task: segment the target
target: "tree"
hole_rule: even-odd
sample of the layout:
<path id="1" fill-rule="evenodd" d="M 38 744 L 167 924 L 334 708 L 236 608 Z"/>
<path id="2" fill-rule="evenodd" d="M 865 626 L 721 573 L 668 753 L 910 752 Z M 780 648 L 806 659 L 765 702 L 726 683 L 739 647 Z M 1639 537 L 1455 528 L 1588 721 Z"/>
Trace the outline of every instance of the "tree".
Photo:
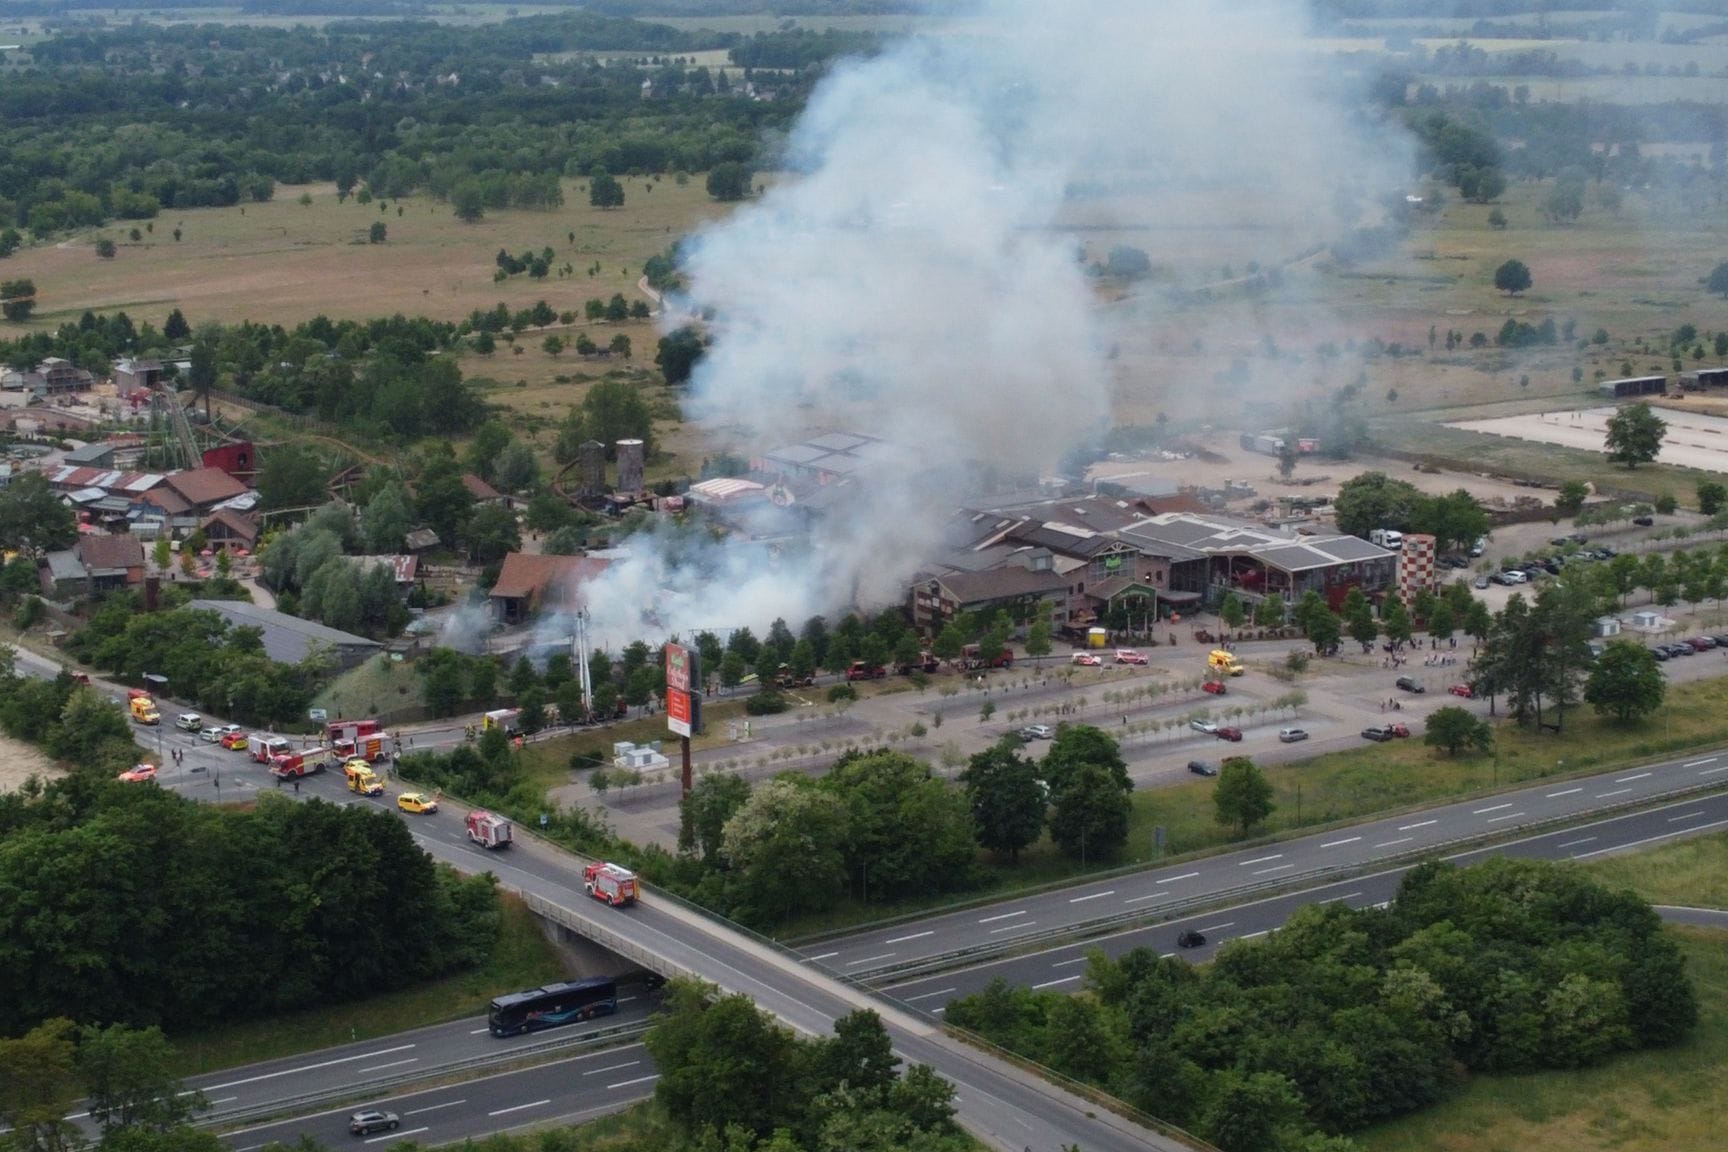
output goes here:
<path id="1" fill-rule="evenodd" d="M 740 901 L 739 914 L 758 924 L 773 924 L 798 913 L 832 908 L 844 889 L 846 877 L 845 843 L 848 832 L 843 800 L 810 780 L 781 777 L 758 786 L 744 805 L 725 823 L 722 838 L 724 855 L 732 868 Z"/>
<path id="2" fill-rule="evenodd" d="M 680 848 L 685 851 L 697 851 L 704 863 L 717 866 L 721 860 L 724 826 L 747 800 L 751 792 L 750 784 L 740 776 L 727 773 L 714 773 L 703 777 L 692 786 L 691 792 L 680 800 L 683 817 L 680 827 L 689 831 L 689 843 L 680 842 Z"/>
<path id="3" fill-rule="evenodd" d="M 9 257 L 16 253 L 21 246 L 23 238 L 16 228 L 7 227 L 0 230 L 0 260 Z"/>
<path id="4" fill-rule="evenodd" d="M 42 473 L 28 472 L 17 477 L 0 492 L 0 547 L 37 559 L 48 552 L 70 548 L 77 539 L 76 517 L 51 488 Z"/>
<path id="5" fill-rule="evenodd" d="M 15 323 L 23 323 L 28 320 L 37 302 L 35 285 L 32 280 L 25 278 L 0 282 L 0 314 L 6 319 Z"/>
<path id="6" fill-rule="evenodd" d="M 171 311 L 164 324 L 163 335 L 166 340 L 173 342 L 182 342 L 192 335 L 191 327 L 180 309 L 176 308 Z"/>
<path id="7" fill-rule="evenodd" d="M 1043 775 L 1053 794 L 1065 786 L 1067 779 L 1083 765 L 1089 764 L 1103 767 L 1119 789 L 1126 793 L 1134 787 L 1116 740 L 1099 727 L 1075 724 L 1062 726 L 1040 765 Z"/>
<path id="8" fill-rule="evenodd" d="M 539 484 L 540 470 L 532 449 L 524 442 L 512 441 L 499 455 L 494 465 L 493 476 L 496 483 L 506 492 L 515 493 L 529 489 Z"/>
<path id="9" fill-rule="evenodd" d="M 1246 620 L 1246 614 L 1240 601 L 1233 591 L 1227 591 L 1224 597 L 1219 609 L 1221 622 L 1233 632 L 1240 630 Z"/>
<path id="10" fill-rule="evenodd" d="M 15 1152 L 72 1152 L 84 1145 L 76 1125 L 66 1118 L 83 1091 L 74 1066 L 74 1024 L 62 1017 L 43 1022 L 18 1039 L 0 1037 L 0 1120 L 9 1130 L 7 1142 Z"/>
<path id="11" fill-rule="evenodd" d="M 1728 299 L 1728 262 L 1724 262 L 1717 265 L 1710 273 L 1706 283 L 1707 290 L 1712 293 L 1721 295 Z"/>
<path id="12" fill-rule="evenodd" d="M 1287 483 L 1291 480 L 1298 462 L 1298 457 L 1293 447 L 1287 442 L 1279 447 L 1277 470 L 1281 480 Z"/>
<path id="13" fill-rule="evenodd" d="M 1462 707 L 1448 706 L 1436 710 L 1427 720 L 1423 736 L 1424 744 L 1430 747 L 1443 750 L 1450 756 L 1455 756 L 1461 748 L 1468 747 L 1485 752 L 1493 747 L 1493 734 L 1489 724 Z"/>
<path id="14" fill-rule="evenodd" d="M 660 1016 L 644 1041 L 661 1076 L 655 1087 L 655 1100 L 690 1137 L 709 1132 L 708 1142 L 720 1148 L 719 1135 L 732 1127 L 746 1134 L 744 1147 L 756 1147 L 756 1141 L 793 1121 L 798 1094 L 792 1088 L 798 1077 L 798 1045 L 794 1036 L 744 995 L 719 996 L 716 989 L 696 981 L 676 980 L 668 986 Z"/>
<path id="15" fill-rule="evenodd" d="M 1015 863 L 1020 850 L 1036 842 L 1043 830 L 1048 803 L 1045 784 L 1039 778 L 1039 766 L 1021 755 L 1017 743 L 1007 739 L 973 756 L 959 779 L 966 789 L 978 842 L 993 853 L 1006 854 Z"/>
<path id="16" fill-rule="evenodd" d="M 321 502 L 327 495 L 325 487 L 326 473 L 322 462 L 306 448 L 290 442 L 264 453 L 257 485 L 263 507 L 270 510 L 305 507 Z"/>
<path id="17" fill-rule="evenodd" d="M 1626 465 L 1630 470 L 1639 464 L 1654 461 L 1659 453 L 1667 425 L 1647 404 L 1640 402 L 1621 408 L 1608 419 L 1605 443 L 1609 462 Z"/>
<path id="18" fill-rule="evenodd" d="M 1696 493 L 1700 512 L 1707 516 L 1714 516 L 1728 504 L 1728 487 L 1719 482 L 1711 481 L 1700 481 L 1697 485 Z"/>
<path id="19" fill-rule="evenodd" d="M 624 322 L 628 317 L 628 303 L 622 293 L 616 293 L 607 301 L 604 317 L 607 322 L 614 323 Z"/>
<path id="20" fill-rule="evenodd" d="M 1050 613 L 1041 607 L 1039 614 L 1030 626 L 1025 646 L 1027 655 L 1035 660 L 1048 656 L 1052 650 L 1052 626 Z"/>
<path id="21" fill-rule="evenodd" d="M 207 420 L 210 413 L 210 395 L 218 380 L 216 348 L 210 339 L 199 339 L 193 344 L 187 381 L 196 398 L 203 398 Z"/>
<path id="22" fill-rule="evenodd" d="M 693 327 L 683 326 L 659 340 L 655 363 L 661 370 L 668 385 L 678 385 L 688 382 L 697 364 L 705 353 L 706 347 L 700 333 Z"/>
<path id="23" fill-rule="evenodd" d="M 1486 534 L 1490 526 L 1490 520 L 1486 512 L 1469 492 L 1461 488 L 1449 494 L 1433 496 L 1420 496 L 1412 507 L 1407 525 L 1409 530 L 1434 535 L 1438 552 L 1446 552 L 1457 546 L 1464 546 Z"/>
<path id="24" fill-rule="evenodd" d="M 1608 644 L 1593 666 L 1586 682 L 1584 698 L 1599 714 L 1612 716 L 1620 724 L 1631 724 L 1649 715 L 1662 705 L 1665 699 L 1666 681 L 1652 652 L 1640 646 L 1615 640 Z"/>
<path id="25" fill-rule="evenodd" d="M 590 179 L 590 190 L 589 197 L 591 206 L 604 209 L 619 207 L 625 203 L 625 190 L 618 180 L 602 168 L 595 170 Z"/>
<path id="26" fill-rule="evenodd" d="M 720 662 L 718 670 L 722 686 L 728 689 L 737 687 L 742 681 L 748 670 L 748 664 L 744 656 L 736 650 L 728 650 Z"/>
<path id="27" fill-rule="evenodd" d="M 848 872 L 868 893 L 896 897 L 913 886 L 922 885 L 933 891 L 962 886 L 968 880 L 977 849 L 965 795 L 947 780 L 935 775 L 930 765 L 898 751 L 843 756 L 819 784 L 841 799 L 846 815 L 845 852 Z"/>
<path id="28" fill-rule="evenodd" d="M 117 247 L 114 240 L 104 236 L 96 242 L 95 249 L 97 255 L 103 259 L 113 259 L 117 253 Z"/>
<path id="29" fill-rule="evenodd" d="M 1340 622 L 1338 616 L 1323 605 L 1319 610 L 1310 614 L 1307 619 L 1305 626 L 1306 635 L 1315 648 L 1316 652 L 1323 653 L 1335 647 L 1339 642 L 1341 634 Z"/>
<path id="30" fill-rule="evenodd" d="M 412 526 L 412 517 L 406 492 L 401 485 L 392 481 L 381 486 L 362 509 L 359 519 L 361 534 L 368 552 L 374 554 L 391 554 L 399 552 L 403 547 L 405 536 Z"/>
<path id="31" fill-rule="evenodd" d="M 1408 643 L 1412 636 L 1413 628 L 1409 613 L 1402 601 L 1396 594 L 1389 594 L 1381 606 L 1381 625 L 1388 639 L 1395 643 Z"/>
<path id="32" fill-rule="evenodd" d="M 1427 617 L 1427 631 L 1431 637 L 1443 640 L 1450 638 L 1457 627 L 1454 609 L 1450 601 L 1444 598 L 1437 598 Z"/>
<path id="33" fill-rule="evenodd" d="M 1364 537 L 1374 528 L 1408 529 L 1414 511 L 1425 497 L 1414 486 L 1405 481 L 1392 479 L 1379 472 L 1367 472 L 1342 483 L 1335 503 L 1336 523 L 1341 532 Z"/>
<path id="34" fill-rule="evenodd" d="M 1576 480 L 1569 480 L 1562 483 L 1555 498 L 1555 509 L 1561 517 L 1572 517 L 1577 515 L 1582 508 L 1589 494 L 1588 486 L 1584 482 Z"/>
<path id="35" fill-rule="evenodd" d="M 452 190 L 450 197 L 454 213 L 464 223 L 475 224 L 485 217 L 485 192 L 479 183 L 472 179 L 465 179 L 458 182 Z"/>
<path id="36" fill-rule="evenodd" d="M 86 1102 L 91 1116 L 107 1134 L 118 1128 L 140 1128 L 161 1132 L 182 1124 L 206 1105 L 201 1093 L 182 1093 L 179 1078 L 174 1074 L 175 1052 L 158 1027 L 135 1029 L 122 1023 L 107 1027 L 87 1026 L 82 1029 L 75 1062 L 87 1088 Z"/>
<path id="37" fill-rule="evenodd" d="M 1501 207 L 1494 207 L 1489 214 L 1487 221 L 1492 230 L 1503 230 L 1507 227 L 1508 221 Z"/>
<path id="38" fill-rule="evenodd" d="M 1214 793 L 1215 818 L 1219 824 L 1236 827 L 1241 836 L 1267 819 L 1275 809 L 1272 786 L 1258 767 L 1245 757 L 1231 757 L 1223 762 Z"/>
<path id="39" fill-rule="evenodd" d="M 1109 766 L 1095 762 L 1082 762 L 1067 772 L 1060 787 L 1052 787 L 1052 801 L 1048 821 L 1052 839 L 1065 854 L 1082 862 L 1114 860 L 1126 848 L 1131 810 L 1128 790 Z"/>
<path id="40" fill-rule="evenodd" d="M 387 225 L 381 221 L 376 221 L 370 224 L 368 235 L 368 242 L 375 245 L 387 242 Z"/>
<path id="41" fill-rule="evenodd" d="M 748 197 L 751 191 L 754 175 L 746 166 L 737 162 L 724 162 L 711 169 L 706 180 L 706 190 L 713 199 L 722 202 L 735 202 Z"/>
<path id="42" fill-rule="evenodd" d="M 1494 275 L 1494 285 L 1496 289 L 1511 295 L 1516 295 L 1529 289 L 1533 282 L 1529 268 L 1522 262 L 1515 259 L 1508 259 L 1497 268 Z"/>

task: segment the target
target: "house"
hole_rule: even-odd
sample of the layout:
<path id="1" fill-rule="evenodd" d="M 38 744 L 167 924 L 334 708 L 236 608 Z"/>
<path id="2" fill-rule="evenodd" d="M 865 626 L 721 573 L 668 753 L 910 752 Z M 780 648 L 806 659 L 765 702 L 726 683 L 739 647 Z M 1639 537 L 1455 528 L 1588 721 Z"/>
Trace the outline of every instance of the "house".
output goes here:
<path id="1" fill-rule="evenodd" d="M 218 508 L 198 525 L 212 548 L 243 549 L 250 551 L 256 547 L 260 529 L 256 519 L 229 508 Z"/>
<path id="2" fill-rule="evenodd" d="M 257 473 L 257 457 L 254 445 L 249 440 L 218 445 L 202 452 L 201 462 L 206 468 L 218 469 L 243 482 L 250 481 Z"/>
<path id="3" fill-rule="evenodd" d="M 222 469 L 214 467 L 203 467 L 167 474 L 164 478 L 164 487 L 176 494 L 191 511 L 208 512 L 214 506 L 248 491 L 247 486 Z"/>
<path id="4" fill-rule="evenodd" d="M 1025 566 L 1013 563 L 977 572 L 952 572 L 920 578 L 912 583 L 913 623 L 933 637 L 953 617 L 963 612 L 987 614 L 1004 609 L 1013 620 L 1024 622 L 1036 618 L 1039 602 L 1051 603 L 1053 620 L 1059 626 L 1065 623 L 1069 591 L 1069 579 L 1050 565 L 1048 555 L 1029 557 Z"/>
<path id="5" fill-rule="evenodd" d="M 130 400 L 134 394 L 145 393 L 162 383 L 164 371 L 163 366 L 159 360 L 122 358 L 115 363 L 113 377 L 120 400 Z"/>
<path id="6" fill-rule="evenodd" d="M 473 497 L 476 505 L 496 504 L 507 508 L 511 505 L 506 497 L 483 479 L 473 473 L 464 473 L 461 478 L 462 484 Z"/>
<path id="7" fill-rule="evenodd" d="M 352 668 L 383 648 L 379 642 L 243 601 L 223 601 L 196 599 L 188 605 L 195 609 L 214 611 L 233 627 L 252 627 L 260 630 L 265 653 L 272 661 L 296 665 L 314 653 L 330 653 L 340 669 Z"/>
<path id="8" fill-rule="evenodd" d="M 77 466 L 111 469 L 113 467 L 115 451 L 113 446 L 103 441 L 92 441 L 79 448 L 67 451 L 62 458 L 66 464 Z"/>
<path id="9" fill-rule="evenodd" d="M 410 555 L 365 555 L 354 558 L 363 572 L 368 572 L 377 567 L 386 567 L 390 569 L 399 593 L 407 595 L 419 578 L 419 556 Z"/>
<path id="10" fill-rule="evenodd" d="M 124 589 L 140 585 L 143 580 L 145 563 L 143 547 L 140 539 L 127 533 L 111 534 L 92 533 L 82 536 L 72 549 L 47 554 L 37 570 L 44 595 L 59 599 Z"/>
<path id="11" fill-rule="evenodd" d="M 439 545 L 440 540 L 436 532 L 429 528 L 414 529 L 407 533 L 404 542 L 404 547 L 408 552 L 417 553 L 423 552 Z"/>
<path id="12" fill-rule="evenodd" d="M 567 612 L 582 606 L 582 586 L 599 576 L 611 563 L 607 560 L 584 556 L 533 555 L 513 552 L 506 556 L 498 578 L 489 594 L 489 603 L 495 620 L 504 625 L 523 624 L 540 611 Z"/>
<path id="13" fill-rule="evenodd" d="M 28 392 L 38 399 L 89 390 L 95 386 L 95 376 L 62 358 L 52 357 L 44 360 L 32 371 L 10 371 L 0 378 L 0 386 L 8 390 L 19 390 Z"/>

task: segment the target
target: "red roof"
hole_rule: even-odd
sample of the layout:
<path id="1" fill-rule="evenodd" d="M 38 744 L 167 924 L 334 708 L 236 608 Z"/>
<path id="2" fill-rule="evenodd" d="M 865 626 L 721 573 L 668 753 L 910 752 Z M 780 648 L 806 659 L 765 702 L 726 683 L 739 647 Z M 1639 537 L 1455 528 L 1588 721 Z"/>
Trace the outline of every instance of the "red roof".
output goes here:
<path id="1" fill-rule="evenodd" d="M 124 533 L 109 535 L 90 535 L 81 537 L 76 546 L 77 555 L 86 568 L 100 570 L 142 568 L 144 563 L 144 552 L 139 538 L 130 534 Z"/>
<path id="2" fill-rule="evenodd" d="M 478 502 L 488 502 L 502 499 L 502 494 L 481 478 L 473 473 L 465 473 L 461 478 L 463 484 Z"/>
<path id="3" fill-rule="evenodd" d="M 533 598 L 544 595 L 553 602 L 573 603 L 579 586 L 595 578 L 611 564 L 607 560 L 578 556 L 536 555 L 510 552 L 506 557 L 490 596 L 503 599 Z"/>

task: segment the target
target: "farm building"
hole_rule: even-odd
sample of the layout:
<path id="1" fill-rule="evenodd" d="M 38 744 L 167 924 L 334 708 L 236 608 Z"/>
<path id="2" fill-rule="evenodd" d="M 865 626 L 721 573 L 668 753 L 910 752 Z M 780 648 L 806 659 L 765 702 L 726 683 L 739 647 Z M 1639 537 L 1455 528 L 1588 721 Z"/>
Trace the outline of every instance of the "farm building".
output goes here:
<path id="1" fill-rule="evenodd" d="M 260 629 L 265 653 L 270 659 L 280 663 L 297 664 L 316 652 L 330 652 L 339 668 L 346 669 L 357 665 L 382 648 L 378 642 L 247 602 L 194 599 L 188 605 L 195 609 L 215 611 L 233 627 L 252 627 Z"/>
<path id="2" fill-rule="evenodd" d="M 609 566 L 610 561 L 582 556 L 536 555 L 512 552 L 506 556 L 498 577 L 489 594 L 489 604 L 495 620 L 504 625 L 524 624 L 541 610 L 572 611 L 581 605 L 583 585 L 596 577 Z"/>
<path id="3" fill-rule="evenodd" d="M 1602 381 L 1598 387 L 1603 396 L 1616 399 L 1665 394 L 1667 387 L 1667 378 L 1663 376 L 1644 376 Z"/>

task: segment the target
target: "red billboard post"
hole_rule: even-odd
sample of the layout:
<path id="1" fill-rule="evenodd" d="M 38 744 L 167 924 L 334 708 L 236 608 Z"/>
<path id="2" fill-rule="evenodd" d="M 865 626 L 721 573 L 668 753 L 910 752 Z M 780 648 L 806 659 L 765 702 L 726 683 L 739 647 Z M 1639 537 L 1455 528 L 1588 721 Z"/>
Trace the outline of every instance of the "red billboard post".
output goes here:
<path id="1" fill-rule="evenodd" d="M 698 652 L 670 642 L 665 648 L 666 705 L 669 731 L 680 737 L 681 755 L 681 785 L 683 794 L 688 795 L 692 787 L 691 737 L 700 733 L 700 701 L 691 686 L 701 684 Z"/>

